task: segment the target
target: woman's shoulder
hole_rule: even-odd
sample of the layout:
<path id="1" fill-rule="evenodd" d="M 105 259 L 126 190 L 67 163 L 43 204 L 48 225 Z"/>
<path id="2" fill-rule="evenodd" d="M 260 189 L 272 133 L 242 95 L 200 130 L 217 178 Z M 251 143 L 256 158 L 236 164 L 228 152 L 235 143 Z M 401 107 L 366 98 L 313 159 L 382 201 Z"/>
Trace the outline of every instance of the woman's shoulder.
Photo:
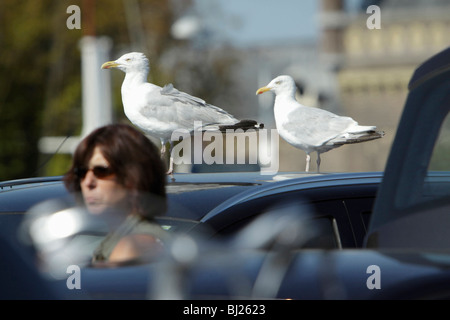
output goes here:
<path id="1" fill-rule="evenodd" d="M 168 232 L 161 227 L 157 222 L 145 219 L 138 216 L 133 216 L 129 219 L 132 220 L 133 227 L 129 234 L 132 235 L 148 235 L 153 236 L 162 240 L 168 239 Z"/>
<path id="2" fill-rule="evenodd" d="M 168 232 L 163 229 L 158 223 L 141 218 L 137 216 L 129 217 L 128 218 L 126 223 L 129 224 L 128 232 L 122 236 L 113 249 L 109 258 L 110 261 L 121 261 L 138 258 L 145 261 L 151 260 L 162 253 L 165 241 L 168 239 Z"/>

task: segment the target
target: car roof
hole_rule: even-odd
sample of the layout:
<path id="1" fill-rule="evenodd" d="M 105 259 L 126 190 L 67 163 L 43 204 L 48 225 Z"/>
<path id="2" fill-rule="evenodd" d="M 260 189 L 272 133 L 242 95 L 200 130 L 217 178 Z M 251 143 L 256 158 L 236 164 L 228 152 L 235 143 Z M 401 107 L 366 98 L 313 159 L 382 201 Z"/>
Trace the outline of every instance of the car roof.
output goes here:
<path id="1" fill-rule="evenodd" d="M 168 177 L 167 190 L 167 196 L 170 203 L 166 217 L 188 219 L 198 221 L 207 215 L 212 215 L 232 205 L 245 200 L 270 193 L 287 191 L 291 188 L 317 188 L 334 185 L 353 184 L 367 182 L 371 179 L 380 179 L 382 174 L 378 172 L 370 173 L 326 173 L 322 174 L 295 172 L 285 172 L 269 175 L 264 175 L 257 172 L 223 172 L 219 173 L 178 173 Z M 60 175 L 53 177 L 43 177 L 6 181 L 0 183 L 0 212 L 26 212 L 34 205 L 45 200 L 60 198 L 68 198 L 69 194 L 65 188 Z"/>
<path id="2" fill-rule="evenodd" d="M 207 214 L 202 220 L 206 220 L 235 205 L 258 198 L 279 193 L 284 193 L 294 191 L 303 191 L 315 189 L 316 190 L 334 187 L 351 186 L 360 186 L 370 184 L 374 184 L 378 185 L 381 181 L 383 174 L 382 172 L 356 172 L 354 173 L 336 173 L 311 176 L 304 176 L 293 174 L 287 174 L 285 179 L 277 181 L 272 179 L 273 183 L 265 184 L 255 188 L 249 189 L 232 197 L 221 203 Z"/>
<path id="3" fill-rule="evenodd" d="M 166 216 L 189 219 L 198 220 L 214 207 L 227 199 L 252 187 L 259 186 L 277 181 L 300 176 L 308 177 L 316 174 L 295 173 L 272 175 L 263 175 L 258 172 L 229 172 L 227 173 L 178 173 L 168 177 L 167 192 L 169 203 L 169 210 Z M 52 177 L 38 177 L 0 182 L 0 212 L 26 212 L 34 205 L 40 202 L 52 199 L 71 198 L 62 181 L 62 176 L 54 176 Z"/>

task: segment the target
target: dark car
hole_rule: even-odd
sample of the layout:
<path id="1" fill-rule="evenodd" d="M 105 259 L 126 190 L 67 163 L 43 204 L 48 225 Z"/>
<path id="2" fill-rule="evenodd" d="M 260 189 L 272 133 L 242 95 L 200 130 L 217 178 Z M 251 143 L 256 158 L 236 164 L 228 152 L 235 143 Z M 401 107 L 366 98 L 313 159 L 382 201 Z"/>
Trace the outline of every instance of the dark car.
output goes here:
<path id="1" fill-rule="evenodd" d="M 325 226 L 330 240 L 326 247 L 360 247 L 367 229 L 368 221 L 376 192 L 382 176 L 381 172 L 363 173 L 321 174 L 285 173 L 268 176 L 256 172 L 238 173 L 213 173 L 175 174 L 173 179 L 169 179 L 167 188 L 169 207 L 166 215 L 157 217 L 158 222 L 167 230 L 174 232 L 195 232 L 215 238 L 232 236 L 250 222 L 274 206 L 296 201 L 311 204 L 315 210 L 314 223 Z M 14 220 L 17 225 L 21 223 L 24 214 L 35 205 L 53 199 L 72 199 L 64 187 L 60 177 L 50 177 L 0 182 L 0 214 L 3 220 L 7 219 Z"/>
<path id="2" fill-rule="evenodd" d="M 374 199 L 382 174 L 378 172 L 366 173 L 326 174 L 282 173 L 275 175 L 262 175 L 257 172 L 241 172 L 237 173 L 211 173 L 175 174 L 173 179 L 169 178 L 167 188 L 169 207 L 166 215 L 157 217 L 158 222 L 167 230 L 175 234 L 189 234 L 194 237 L 201 236 L 202 241 L 229 241 L 260 216 L 273 209 L 280 210 L 284 205 L 301 204 L 310 204 L 314 212 L 308 219 L 309 228 L 320 231 L 312 240 L 300 247 L 331 249 L 360 247 L 367 229 L 367 225 Z M 88 267 L 87 257 L 95 244 L 105 235 L 106 231 L 100 224 L 89 224 L 76 231 L 71 244 L 64 243 L 64 250 L 59 250 L 64 257 L 56 255 L 53 251 L 45 255 L 50 268 L 55 268 L 57 274 L 56 279 L 67 277 L 66 270 L 67 265 L 76 264 L 82 266 L 84 289 L 81 296 L 92 298 L 145 298 L 149 291 L 143 284 L 142 277 L 147 278 L 147 266 L 117 266 L 117 268 L 100 270 Z M 18 247 L 22 245 L 17 236 L 28 223 L 27 216 L 38 205 L 47 205 L 49 216 L 55 211 L 54 202 L 62 199 L 70 207 L 72 198 L 67 192 L 60 177 L 46 177 L 0 182 L 0 228 L 4 237 L 12 241 L 13 246 Z M 79 294 L 73 291 L 68 292 L 65 282 L 56 282 L 57 292 L 63 292 L 62 296 Z M 109 277 L 115 278 L 112 282 L 119 286 L 114 289 L 109 288 L 110 282 Z M 30 255 L 35 255 L 34 248 L 25 247 Z M 24 297 L 39 297 L 39 293 L 23 296 Z M 53 245 L 62 239 L 55 239 Z M 116 271 L 124 276 L 116 276 Z M 23 291 L 30 294 L 33 290 Z M 33 247 L 40 247 L 36 242 Z"/>

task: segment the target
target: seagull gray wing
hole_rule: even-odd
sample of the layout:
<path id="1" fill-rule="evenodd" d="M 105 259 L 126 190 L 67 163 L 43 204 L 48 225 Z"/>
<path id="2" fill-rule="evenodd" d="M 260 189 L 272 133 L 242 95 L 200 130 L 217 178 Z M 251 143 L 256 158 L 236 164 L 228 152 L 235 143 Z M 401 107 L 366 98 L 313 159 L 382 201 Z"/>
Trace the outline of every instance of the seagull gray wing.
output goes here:
<path id="1" fill-rule="evenodd" d="M 297 140 L 305 144 L 312 146 L 320 146 L 324 144 L 328 141 L 346 132 L 348 128 L 358 124 L 351 117 L 342 117 L 321 109 L 306 107 L 303 106 L 296 109 L 289 113 L 287 117 L 290 120 L 282 125 L 282 129 Z"/>
<path id="2" fill-rule="evenodd" d="M 220 108 L 210 104 L 199 98 L 180 91 L 174 88 L 172 84 L 168 84 L 160 90 L 160 95 L 165 99 L 169 100 L 168 107 L 172 108 L 171 112 L 175 115 L 179 123 L 184 126 L 192 126 L 194 121 L 202 121 L 202 125 L 205 125 L 221 123 L 229 123 L 229 124 L 237 122 L 235 118 L 227 112 Z"/>

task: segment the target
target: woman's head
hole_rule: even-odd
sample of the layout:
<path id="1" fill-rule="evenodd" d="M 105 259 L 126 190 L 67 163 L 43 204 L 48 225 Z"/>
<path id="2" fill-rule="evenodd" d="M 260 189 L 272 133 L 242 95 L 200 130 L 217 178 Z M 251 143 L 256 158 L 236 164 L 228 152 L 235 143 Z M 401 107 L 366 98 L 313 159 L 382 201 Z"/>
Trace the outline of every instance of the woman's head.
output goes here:
<path id="1" fill-rule="evenodd" d="M 161 160 L 159 151 L 151 141 L 135 128 L 124 124 L 113 124 L 96 129 L 80 142 L 73 156 L 72 166 L 63 179 L 68 190 L 77 194 L 81 192 L 80 198 L 89 209 L 95 213 L 100 213 L 109 206 L 114 206 L 118 208 L 125 208 L 144 217 L 151 217 L 157 214 L 162 214 L 166 207 L 166 198 L 165 187 L 166 177 L 164 164 Z"/>

